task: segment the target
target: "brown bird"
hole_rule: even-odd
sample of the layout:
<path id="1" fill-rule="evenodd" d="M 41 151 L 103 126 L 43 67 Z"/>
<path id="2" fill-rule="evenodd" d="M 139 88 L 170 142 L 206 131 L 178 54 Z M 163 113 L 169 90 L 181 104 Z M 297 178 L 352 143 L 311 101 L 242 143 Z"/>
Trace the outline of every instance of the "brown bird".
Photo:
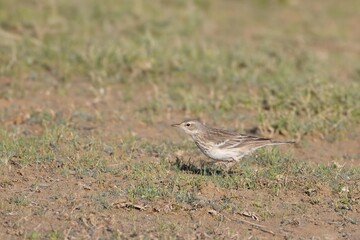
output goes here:
<path id="1" fill-rule="evenodd" d="M 245 156 L 262 147 L 267 146 L 285 144 L 292 144 L 296 142 L 292 141 L 276 141 L 266 138 L 251 136 L 225 130 L 207 127 L 198 120 L 188 120 L 181 123 L 172 125 L 172 126 L 181 128 L 186 133 L 191 136 L 191 137 L 199 149 L 207 156 L 212 159 L 227 162 L 238 161 Z"/>

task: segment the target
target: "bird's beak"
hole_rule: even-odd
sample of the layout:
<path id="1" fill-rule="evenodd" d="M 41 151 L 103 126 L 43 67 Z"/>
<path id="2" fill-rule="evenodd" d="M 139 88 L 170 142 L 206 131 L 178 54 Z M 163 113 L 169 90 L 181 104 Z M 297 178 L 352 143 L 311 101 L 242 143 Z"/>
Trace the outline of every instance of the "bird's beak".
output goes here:
<path id="1" fill-rule="evenodd" d="M 170 126 L 175 127 L 179 127 L 181 125 L 179 124 L 173 124 Z"/>

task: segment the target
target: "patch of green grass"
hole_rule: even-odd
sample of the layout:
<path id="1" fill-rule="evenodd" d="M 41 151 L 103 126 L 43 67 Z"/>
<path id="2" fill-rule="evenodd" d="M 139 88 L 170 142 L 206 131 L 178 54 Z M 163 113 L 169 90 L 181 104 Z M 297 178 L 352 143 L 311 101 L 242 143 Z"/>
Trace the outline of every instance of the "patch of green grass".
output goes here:
<path id="1" fill-rule="evenodd" d="M 28 237 L 28 239 L 33 240 L 40 240 L 41 238 L 41 234 L 40 233 L 36 231 L 32 231 L 32 233 L 31 231 Z"/>
<path id="2" fill-rule="evenodd" d="M 168 232 L 172 234 L 176 233 L 179 229 L 179 225 L 174 223 L 170 223 L 162 220 L 158 220 L 156 226 L 158 232 L 165 233 L 163 232 Z"/>
<path id="3" fill-rule="evenodd" d="M 167 4 L 167 13 L 159 12 L 158 8 L 164 4 L 160 1 L 154 1 L 150 4 L 145 1 L 132 2 L 124 0 L 119 2 L 109 1 L 103 4 L 93 1 L 74 3 L 70 1 L 51 3 L 24 4 L 16 7 L 10 2 L 2 2 L 3 6 L 0 17 L 3 21 L 2 28 L 6 37 L 0 44 L 3 53 L 1 73 L 10 78 L 30 78 L 35 82 L 48 81 L 60 86 L 87 79 L 97 90 L 113 84 L 122 84 L 124 95 L 132 95 L 142 89 L 148 89 L 149 99 L 137 105 L 136 108 L 144 122 L 150 125 L 156 121 L 158 114 L 169 108 L 186 110 L 194 116 L 205 115 L 216 120 L 225 118 L 236 122 L 241 120 L 241 112 L 258 112 L 259 127 L 263 133 L 274 132 L 293 136 L 302 136 L 320 133 L 325 136 L 341 133 L 350 126 L 359 122 L 359 86 L 356 74 L 351 75 L 344 85 L 344 79 L 339 79 L 327 72 L 327 68 L 339 69 L 329 61 L 323 61 L 309 49 L 293 40 L 289 40 L 297 37 L 298 32 L 291 32 L 284 26 L 277 24 L 279 33 L 278 38 L 271 36 L 271 31 L 265 31 L 269 36 L 267 41 L 249 41 L 236 31 L 233 33 L 239 35 L 239 43 L 225 44 L 210 34 L 217 35 L 216 31 L 208 33 L 208 29 L 222 22 L 212 15 L 217 2 L 213 1 L 205 6 L 194 2 Z M 243 15 L 253 20 L 255 26 L 275 24 L 277 20 L 268 21 L 260 18 L 257 13 L 268 7 L 255 4 L 246 4 L 248 12 Z M 280 4 L 278 9 L 270 9 L 275 13 L 279 11 L 292 12 L 292 9 Z M 14 82 L 10 88 L 17 91 L 8 91 L 7 95 L 15 94 L 22 86 Z M 312 20 L 310 15 L 300 16 L 300 23 Z M 323 37 L 310 35 L 309 39 L 322 41 Z M 308 34 L 308 28 L 298 28 L 299 33 Z M 219 18 L 226 20 L 228 16 L 220 11 Z M 12 44 L 7 41 L 10 37 L 16 39 Z M 73 17 L 70 25 L 68 18 L 69 14 Z M 345 55 L 338 57 L 346 61 Z"/>
<path id="4" fill-rule="evenodd" d="M 165 186 L 157 184 L 153 182 L 147 182 L 149 181 L 141 182 L 136 182 L 136 184 L 128 189 L 127 191 L 128 193 L 128 197 L 131 199 L 136 199 L 136 198 L 144 200 L 154 200 L 157 198 L 163 197 L 166 198 L 169 194 L 168 195 L 168 190 L 166 188 L 164 189 Z"/>
<path id="5" fill-rule="evenodd" d="M 110 201 L 109 203 L 110 196 L 111 196 L 109 192 L 102 192 L 100 193 L 99 193 L 95 196 L 92 197 L 92 201 L 102 209 L 110 209 L 112 207 Z"/>
<path id="6" fill-rule="evenodd" d="M 20 137 L 16 136 L 12 136 L 8 133 L 3 131 L 0 134 L 2 135 L 1 138 L 2 140 L 0 144 L 1 151 L 3 156 L 2 155 L 3 162 L 7 164 L 10 161 L 18 162 L 21 164 L 25 164 L 31 162 L 35 162 L 39 163 L 43 161 L 48 161 L 53 159 L 53 155 L 50 148 L 46 146 L 44 146 L 43 142 L 34 136 L 22 136 Z"/>
<path id="7" fill-rule="evenodd" d="M 56 240 L 65 238 L 63 237 L 63 233 L 61 231 L 53 230 L 47 234 L 47 238 L 51 239 L 52 240 Z"/>
<path id="8" fill-rule="evenodd" d="M 27 206 L 29 203 L 26 195 L 20 194 L 16 194 L 18 195 L 15 195 L 11 197 L 10 196 L 9 203 L 14 204 L 18 206 Z"/>
<path id="9" fill-rule="evenodd" d="M 107 160 L 113 158 L 107 154 L 103 148 L 103 143 L 94 139 L 82 139 L 71 129 L 63 125 L 51 124 L 46 127 L 42 133 L 38 136 L 5 132 L 4 130 L 0 132 L 2 140 L 0 146 L 3 163 L 8 164 L 16 164 L 25 165 L 34 163 L 37 164 L 56 164 L 65 171 L 74 171 L 80 175 L 91 175 L 95 177 L 102 173 L 110 171 Z"/>

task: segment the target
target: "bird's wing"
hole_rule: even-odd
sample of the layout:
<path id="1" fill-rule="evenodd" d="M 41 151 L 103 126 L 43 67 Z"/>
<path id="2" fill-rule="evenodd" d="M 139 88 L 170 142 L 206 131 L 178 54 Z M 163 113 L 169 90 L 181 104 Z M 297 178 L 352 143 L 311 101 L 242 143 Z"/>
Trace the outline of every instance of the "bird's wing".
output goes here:
<path id="1" fill-rule="evenodd" d="M 241 134 L 234 132 L 225 130 L 213 129 L 209 128 L 208 131 L 208 135 L 205 137 L 209 140 L 217 147 L 221 149 L 225 149 L 238 148 L 243 146 L 252 147 L 257 147 L 265 145 L 272 143 L 271 140 L 272 139 L 259 137 L 254 136 Z"/>
<path id="2" fill-rule="evenodd" d="M 244 146 L 255 147 L 268 144 L 271 143 L 271 140 L 267 138 L 264 138 L 253 136 L 239 134 L 237 135 L 236 135 L 226 139 L 226 140 L 219 142 L 216 144 L 218 148 L 225 148 L 229 149 L 234 148 L 238 148 Z"/>

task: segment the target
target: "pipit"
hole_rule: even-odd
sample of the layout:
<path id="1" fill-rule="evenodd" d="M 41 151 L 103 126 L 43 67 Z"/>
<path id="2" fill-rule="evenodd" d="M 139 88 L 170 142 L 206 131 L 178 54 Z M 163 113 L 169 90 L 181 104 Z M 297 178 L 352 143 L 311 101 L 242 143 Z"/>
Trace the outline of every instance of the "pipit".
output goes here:
<path id="1" fill-rule="evenodd" d="M 293 141 L 275 141 L 268 138 L 264 138 L 241 134 L 225 130 L 207 127 L 198 120 L 188 120 L 181 123 L 170 125 L 172 126 L 181 128 L 185 133 L 191 136 L 191 137 L 199 149 L 208 157 L 215 160 L 226 162 L 237 162 L 246 155 L 247 155 L 262 147 L 266 146 L 296 143 Z"/>

